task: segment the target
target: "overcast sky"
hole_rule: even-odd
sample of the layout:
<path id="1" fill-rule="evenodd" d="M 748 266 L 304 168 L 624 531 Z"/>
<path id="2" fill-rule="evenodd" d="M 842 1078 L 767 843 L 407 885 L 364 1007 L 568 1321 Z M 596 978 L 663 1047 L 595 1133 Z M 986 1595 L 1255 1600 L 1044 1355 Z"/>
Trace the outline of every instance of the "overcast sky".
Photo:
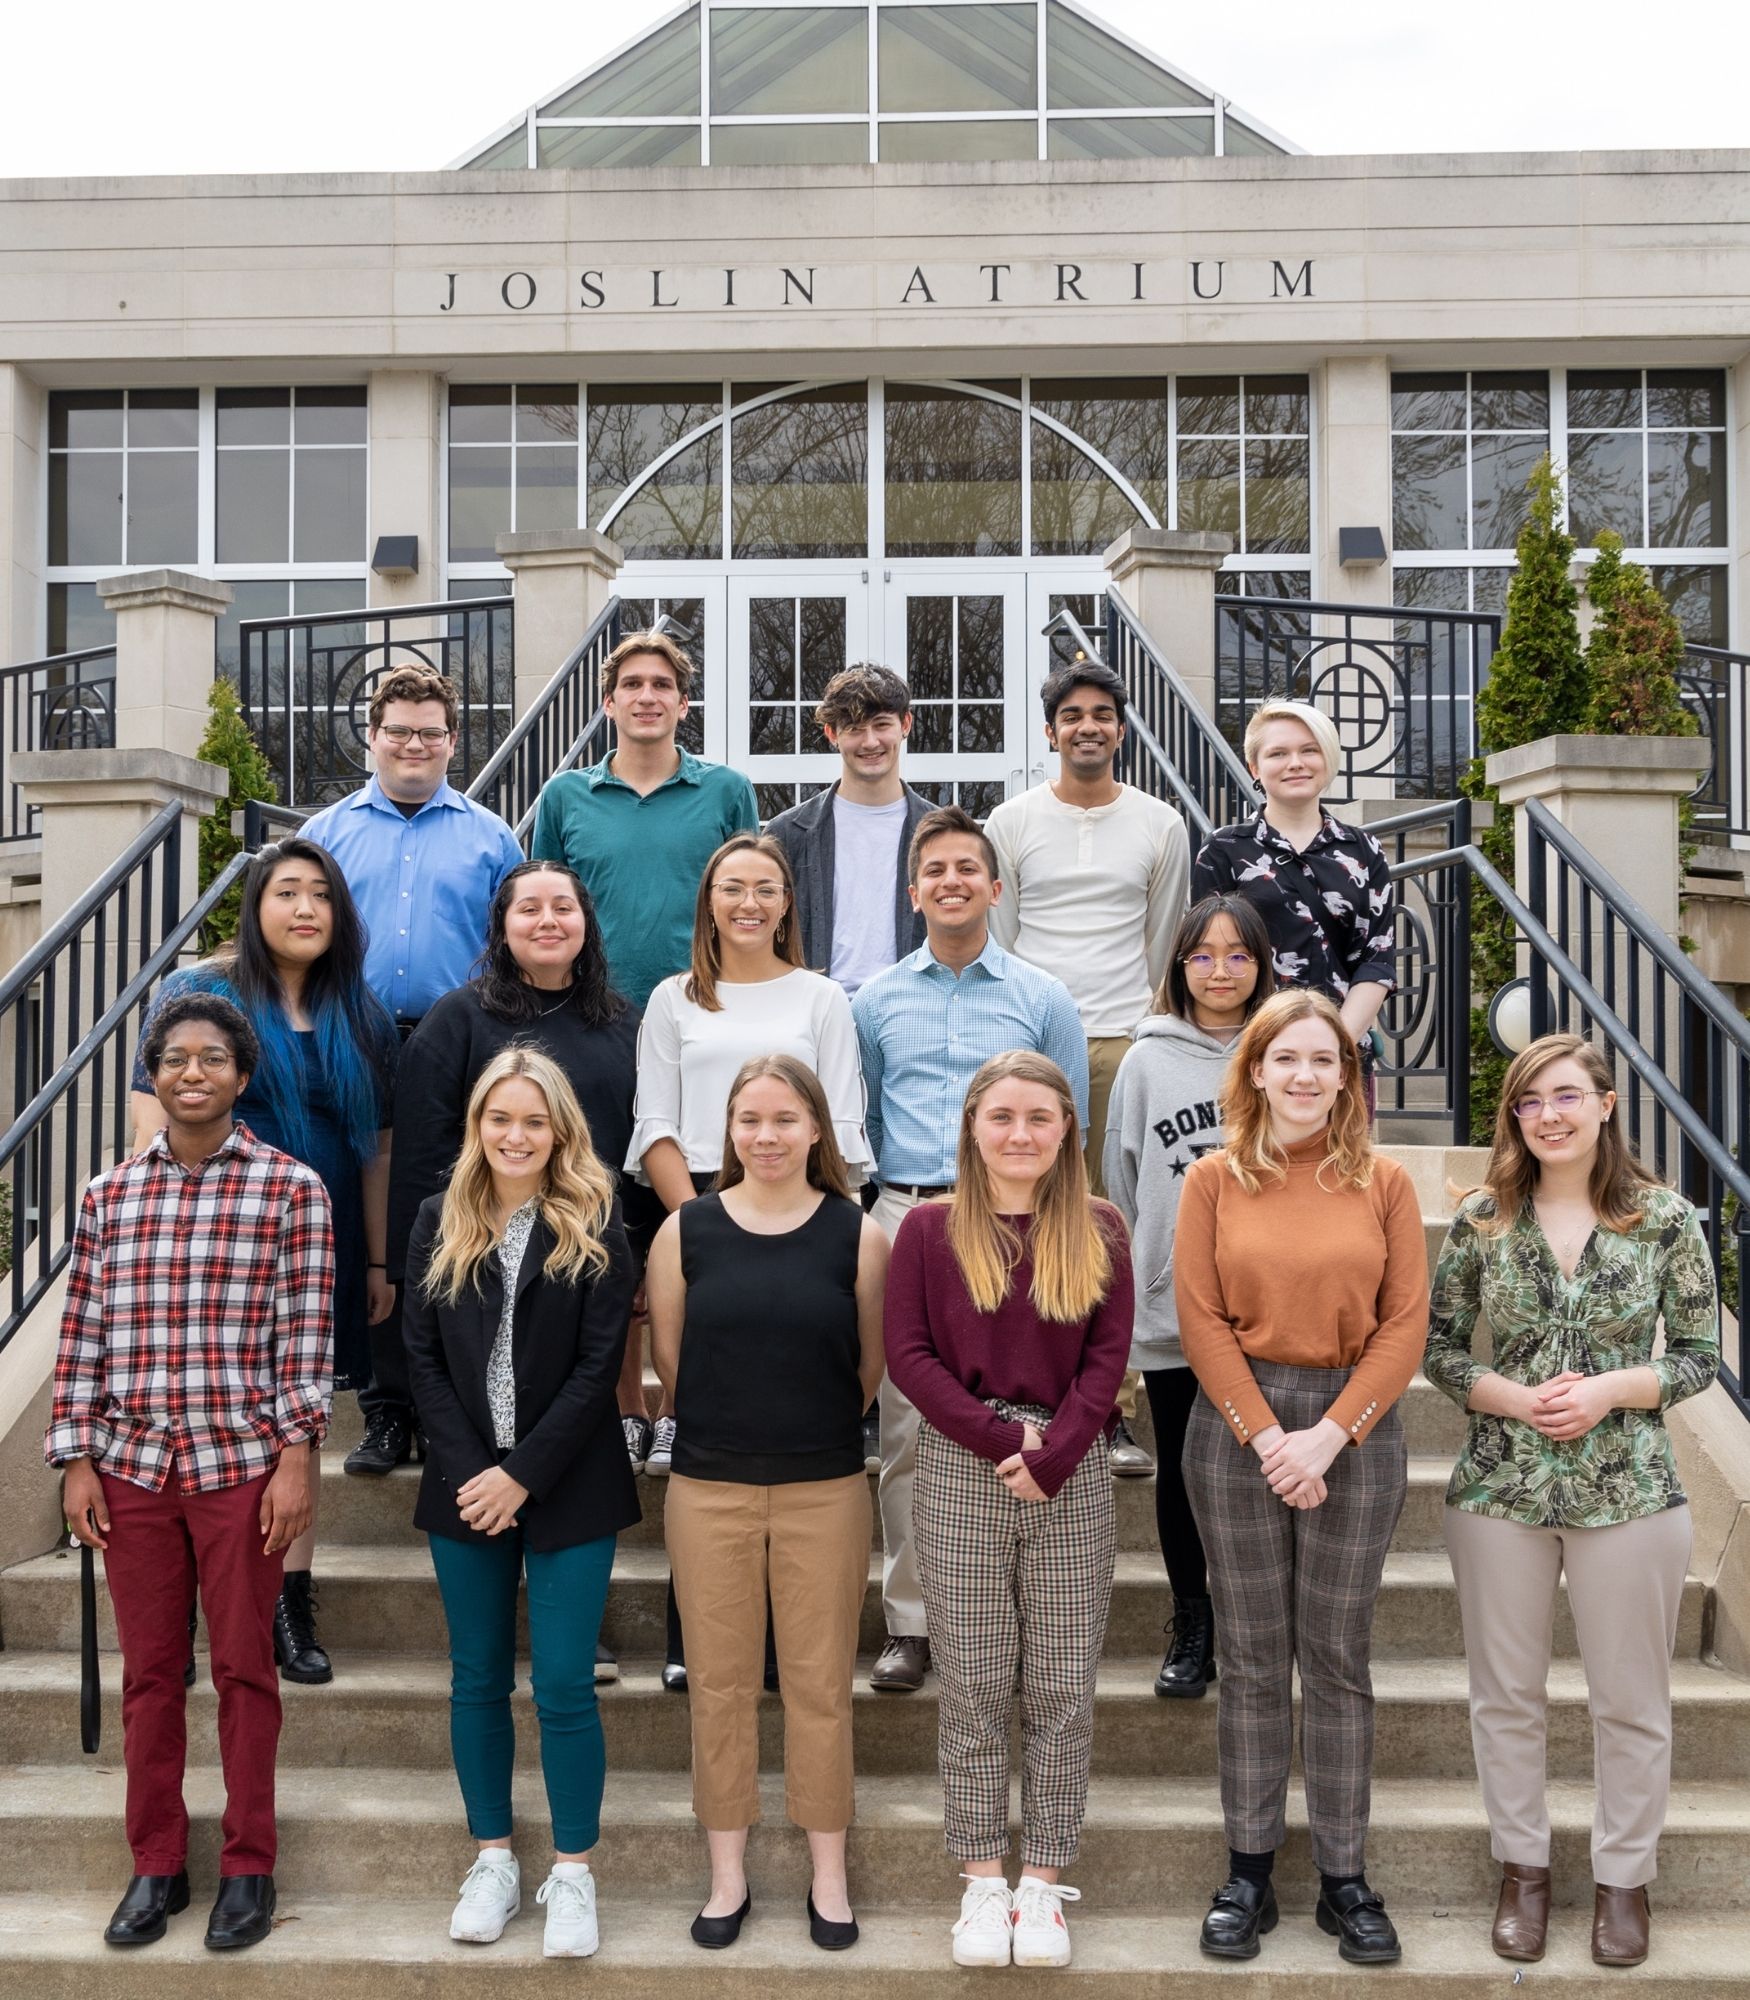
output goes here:
<path id="1" fill-rule="evenodd" d="M 137 0 L 87 0 L 76 8 L 18 2 L 5 29 L 10 87 L 0 131 L 0 177 L 438 168 L 667 10 L 660 0 L 519 0 L 511 7 L 452 0 L 305 0 L 290 10 L 183 0 L 158 28 L 147 28 Z M 1178 10 L 1156 0 L 1104 0 L 1093 11 L 1313 153 L 1750 146 L 1750 27 L 1743 0 L 1599 0 L 1569 8 L 1514 0 L 1473 0 L 1462 8 L 1379 0 L 1250 0 L 1243 6 Z"/>

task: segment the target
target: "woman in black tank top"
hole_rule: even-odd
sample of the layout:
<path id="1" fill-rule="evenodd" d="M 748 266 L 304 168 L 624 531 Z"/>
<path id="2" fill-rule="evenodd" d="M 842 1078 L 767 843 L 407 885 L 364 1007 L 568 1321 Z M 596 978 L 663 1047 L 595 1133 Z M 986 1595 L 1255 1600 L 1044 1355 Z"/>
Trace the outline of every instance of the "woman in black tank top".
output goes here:
<path id="1" fill-rule="evenodd" d="M 653 1245 L 647 1276 L 653 1360 L 680 1418 L 664 1525 L 689 1655 L 695 1813 L 708 1833 L 713 1889 L 691 1932 L 708 1949 L 733 1943 L 752 1904 L 743 1867 L 748 1826 L 759 1816 L 757 1715 L 768 1591 L 784 1707 L 787 1811 L 809 1835 L 814 1885 L 806 1906 L 815 1943 L 836 1950 L 857 1941 L 845 1877 L 845 1833 L 853 1813 L 851 1691 L 873 1523 L 860 1420 L 883 1370 L 880 1330 L 888 1243 L 852 1198 L 823 1089 L 799 1060 L 779 1054 L 745 1064 L 729 1094 L 724 1165 L 718 1188 L 671 1213 Z"/>

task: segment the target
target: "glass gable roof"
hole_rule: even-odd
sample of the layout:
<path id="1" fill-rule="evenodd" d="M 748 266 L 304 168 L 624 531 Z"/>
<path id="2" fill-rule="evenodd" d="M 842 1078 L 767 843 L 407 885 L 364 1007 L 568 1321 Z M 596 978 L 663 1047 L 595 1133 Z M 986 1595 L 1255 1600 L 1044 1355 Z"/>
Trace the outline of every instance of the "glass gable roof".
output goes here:
<path id="1" fill-rule="evenodd" d="M 1298 150 L 1216 94 L 1157 59 L 1070 0 L 823 0 L 819 4 L 751 5 L 703 0 L 679 9 L 452 164 L 468 168 L 1127 158 L 1280 154 Z"/>

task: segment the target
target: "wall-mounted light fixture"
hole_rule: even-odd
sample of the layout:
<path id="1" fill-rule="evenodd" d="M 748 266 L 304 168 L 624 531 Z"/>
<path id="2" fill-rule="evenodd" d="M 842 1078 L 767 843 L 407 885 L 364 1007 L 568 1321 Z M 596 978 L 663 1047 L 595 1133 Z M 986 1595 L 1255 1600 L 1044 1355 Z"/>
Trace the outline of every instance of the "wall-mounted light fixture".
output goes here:
<path id="1" fill-rule="evenodd" d="M 1377 527 L 1341 527 L 1339 531 L 1339 564 L 1345 568 L 1365 568 L 1381 566 L 1387 561 L 1387 549 L 1382 531 Z"/>
<path id="2" fill-rule="evenodd" d="M 373 572 L 384 577 L 399 578 L 417 575 L 419 567 L 419 540 L 417 535 L 383 536 L 378 538 L 369 564 Z"/>

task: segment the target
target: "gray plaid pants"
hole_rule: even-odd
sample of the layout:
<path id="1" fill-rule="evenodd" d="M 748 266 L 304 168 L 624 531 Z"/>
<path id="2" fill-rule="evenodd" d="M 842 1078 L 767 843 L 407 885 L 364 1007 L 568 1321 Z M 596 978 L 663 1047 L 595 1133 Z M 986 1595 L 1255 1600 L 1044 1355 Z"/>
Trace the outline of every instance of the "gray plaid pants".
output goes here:
<path id="1" fill-rule="evenodd" d="M 1075 1859 L 1087 1798 L 1094 1715 L 1095 1674 L 1107 1624 L 1116 1546 L 1115 1511 L 1108 1448 L 1099 1438 L 1059 1493 L 1044 1503 L 1011 1496 L 992 1463 L 962 1448 L 924 1421 L 920 1425 L 913 1499 L 914 1541 L 939 1692 L 939 1754 L 947 1851 L 963 1860 L 1004 1860 L 1010 1849 L 1010 1730 L 1018 1683 L 1022 1726 L 1022 1864 L 1062 1868 Z M 992 1401 L 1001 1415 L 1047 1427 L 1047 1412 Z"/>
<path id="2" fill-rule="evenodd" d="M 1298 1663 L 1302 1703 L 1301 1749 L 1314 1862 L 1325 1874 L 1361 1873 L 1370 1806 L 1374 1716 L 1370 1663 L 1372 1622 L 1382 1569 L 1407 1490 L 1407 1459 L 1400 1412 L 1389 1410 L 1360 1447 L 1344 1447 L 1326 1474 L 1327 1500 L 1314 1510 L 1290 1509 L 1269 1488 L 1254 1450 L 1238 1443 L 1206 1397 L 1199 1397 L 1190 1420 L 1182 1461 L 1186 1486 L 1208 1558 L 1219 1674 L 1218 1762 L 1226 1835 L 1230 1848 L 1251 1853 L 1274 1851 L 1283 1843 L 1292 1747 L 1291 1677 Z M 1352 1371 L 1304 1369 L 1253 1361 L 1253 1375 L 1285 1430 L 1307 1429 L 1323 1416 Z"/>

